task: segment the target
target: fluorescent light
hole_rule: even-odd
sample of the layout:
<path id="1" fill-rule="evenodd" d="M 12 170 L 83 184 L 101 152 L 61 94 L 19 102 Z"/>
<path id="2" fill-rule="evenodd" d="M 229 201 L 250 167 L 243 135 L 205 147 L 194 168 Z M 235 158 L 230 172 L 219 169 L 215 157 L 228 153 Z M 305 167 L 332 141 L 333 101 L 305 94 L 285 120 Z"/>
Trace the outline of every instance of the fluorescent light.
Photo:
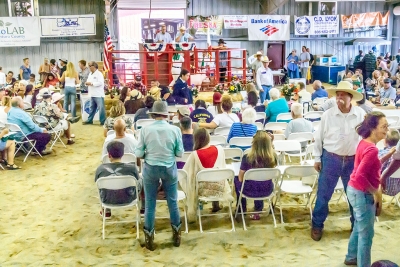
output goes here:
<path id="1" fill-rule="evenodd" d="M 160 22 L 159 25 L 165 25 L 165 22 Z"/>
<path id="2" fill-rule="evenodd" d="M 144 29 L 148 29 L 148 25 L 144 25 L 143 27 Z"/>
<path id="3" fill-rule="evenodd" d="M 153 23 L 154 24 L 150 24 L 150 27 L 154 27 L 157 26 Z"/>

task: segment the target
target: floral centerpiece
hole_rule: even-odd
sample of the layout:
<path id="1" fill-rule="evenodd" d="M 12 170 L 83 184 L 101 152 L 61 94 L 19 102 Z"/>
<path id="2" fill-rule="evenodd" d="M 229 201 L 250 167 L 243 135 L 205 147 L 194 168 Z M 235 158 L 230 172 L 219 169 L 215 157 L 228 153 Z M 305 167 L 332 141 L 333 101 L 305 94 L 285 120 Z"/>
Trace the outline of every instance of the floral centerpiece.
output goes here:
<path id="1" fill-rule="evenodd" d="M 224 92 L 223 87 L 224 89 L 224 85 L 222 84 L 217 84 L 214 89 L 214 92 L 218 92 L 222 95 Z"/>
<path id="2" fill-rule="evenodd" d="M 298 84 L 290 83 L 286 83 L 288 84 L 284 84 L 281 90 L 282 95 L 287 99 L 285 100 L 290 100 L 291 96 L 298 93 L 300 89 L 299 85 Z"/>
<path id="3" fill-rule="evenodd" d="M 233 94 L 237 93 L 243 90 L 243 87 L 244 85 L 242 81 L 238 79 L 238 78 L 235 74 L 232 78 L 230 83 L 228 87 L 228 93 Z"/>
<path id="4" fill-rule="evenodd" d="M 198 88 L 195 86 L 194 86 L 191 91 L 193 98 L 196 98 L 198 96 L 199 92 Z"/>

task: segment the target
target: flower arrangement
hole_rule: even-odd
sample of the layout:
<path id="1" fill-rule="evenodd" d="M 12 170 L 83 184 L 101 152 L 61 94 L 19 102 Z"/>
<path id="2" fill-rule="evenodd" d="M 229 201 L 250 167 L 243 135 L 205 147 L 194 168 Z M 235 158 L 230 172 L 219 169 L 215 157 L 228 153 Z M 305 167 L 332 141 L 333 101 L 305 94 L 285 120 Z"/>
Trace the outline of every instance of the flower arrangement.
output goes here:
<path id="1" fill-rule="evenodd" d="M 196 98 L 198 96 L 199 92 L 198 88 L 196 86 L 192 88 L 191 92 L 193 97 Z"/>
<path id="2" fill-rule="evenodd" d="M 223 87 L 224 89 L 224 85 L 222 84 L 217 84 L 214 89 L 214 92 L 218 92 L 222 95 L 224 92 Z"/>
<path id="3" fill-rule="evenodd" d="M 242 81 L 235 75 L 233 75 L 230 83 L 228 87 L 228 93 L 233 94 L 237 93 L 243 90 L 244 85 Z"/>
<path id="4" fill-rule="evenodd" d="M 290 98 L 293 94 L 297 94 L 299 92 L 300 88 L 298 84 L 288 83 L 286 84 L 284 84 L 281 90 L 283 96 L 287 97 L 285 98 Z"/>

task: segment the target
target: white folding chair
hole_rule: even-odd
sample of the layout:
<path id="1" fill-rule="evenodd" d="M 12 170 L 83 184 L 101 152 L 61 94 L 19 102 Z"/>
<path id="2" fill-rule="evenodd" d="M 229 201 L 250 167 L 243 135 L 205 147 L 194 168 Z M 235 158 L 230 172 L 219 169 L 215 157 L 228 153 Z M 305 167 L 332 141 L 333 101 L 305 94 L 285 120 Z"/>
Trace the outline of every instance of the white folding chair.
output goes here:
<path id="1" fill-rule="evenodd" d="M 286 112 L 288 113 L 281 113 L 277 115 L 276 122 L 284 121 L 288 121 L 292 120 L 292 117 L 290 112 Z"/>
<path id="2" fill-rule="evenodd" d="M 282 162 L 283 160 L 283 165 L 285 165 L 285 152 L 292 151 L 299 151 L 298 155 L 299 154 L 301 154 L 301 145 L 299 141 L 295 140 L 274 140 L 273 143 L 275 151 L 280 152 L 280 155 L 283 157 Z M 281 165 L 279 161 L 278 160 L 279 165 Z M 301 156 L 300 159 L 301 161 Z"/>
<path id="3" fill-rule="evenodd" d="M 124 116 L 131 118 L 132 122 L 134 121 L 135 114 L 124 114 Z"/>
<path id="4" fill-rule="evenodd" d="M 251 146 L 252 144 L 253 137 L 234 137 L 230 139 L 229 144 L 230 146 L 247 147 Z"/>
<path id="5" fill-rule="evenodd" d="M 107 177 L 99 178 L 96 182 L 98 188 L 100 203 L 102 208 L 103 220 L 102 234 L 102 238 L 105 239 L 106 212 L 106 209 L 125 209 L 133 207 L 136 207 L 136 219 L 129 221 L 117 221 L 107 222 L 107 224 L 124 223 L 136 222 L 136 239 L 140 238 L 139 237 L 139 225 L 140 219 L 139 196 L 137 182 L 136 178 L 132 176 L 109 176 Z M 136 195 L 136 199 L 131 202 L 123 204 L 112 204 L 104 203 L 101 198 L 100 190 L 118 190 L 127 188 L 129 187 L 135 187 Z"/>
<path id="6" fill-rule="evenodd" d="M 199 183 L 208 182 L 223 182 L 233 180 L 234 176 L 234 171 L 230 169 L 206 169 L 197 173 L 196 178 L 196 190 L 198 198 L 198 202 L 199 204 L 197 210 L 199 221 L 200 232 L 203 233 L 202 223 L 201 218 L 203 216 L 212 216 L 221 215 L 227 213 L 221 213 L 209 214 L 205 215 L 201 213 L 202 209 L 201 210 L 202 205 L 200 203 L 201 201 L 205 202 L 212 201 L 221 201 L 228 202 L 229 214 L 231 219 L 232 227 L 230 231 L 235 231 L 234 219 L 232 212 L 232 205 L 233 197 L 229 198 L 229 199 L 223 196 L 203 196 L 199 194 Z"/>
<path id="7" fill-rule="evenodd" d="M 215 145 L 213 146 L 220 145 L 224 147 L 227 145 L 227 138 L 225 136 L 221 135 L 211 135 L 210 138 L 210 145 Z"/>
<path id="8" fill-rule="evenodd" d="M 323 113 L 323 111 L 311 111 L 303 115 L 304 119 L 306 119 L 312 121 L 320 121 Z"/>
<path id="9" fill-rule="evenodd" d="M 135 124 L 135 129 L 141 129 L 141 128 L 151 124 L 156 120 L 152 119 L 139 119 Z"/>
<path id="10" fill-rule="evenodd" d="M 390 116 L 386 116 L 387 122 L 388 120 L 389 127 L 394 126 L 399 126 L 400 124 L 400 116 L 392 115 Z M 400 111 L 399 112 L 400 114 Z"/>
<path id="11" fill-rule="evenodd" d="M 307 142 L 307 145 L 312 142 L 313 138 L 313 134 L 310 132 L 300 132 L 296 133 L 292 133 L 288 136 L 288 140 L 295 140 L 300 142 L 300 144 L 303 142 Z M 302 157 L 304 157 L 305 159 L 306 153 L 301 151 L 300 153 L 289 153 L 285 152 L 285 155 L 287 155 L 289 159 L 290 163 L 291 161 L 291 157 L 298 157 L 300 158 L 300 162 L 302 162 Z"/>
<path id="12" fill-rule="evenodd" d="M 191 153 L 194 153 L 192 152 L 184 152 L 181 157 L 176 157 L 176 161 L 179 162 L 186 162 Z"/>
<path id="13" fill-rule="evenodd" d="M 135 132 L 131 129 L 126 129 L 126 133 L 129 134 L 135 135 Z"/>
<path id="14" fill-rule="evenodd" d="M 176 113 L 177 111 L 177 107 L 174 105 L 170 106 L 168 106 L 167 109 L 169 113 Z"/>
<path id="15" fill-rule="evenodd" d="M 246 200 L 267 200 L 269 205 L 268 211 L 263 211 L 268 214 L 271 211 L 274 223 L 274 227 L 276 227 L 276 220 L 274 215 L 274 211 L 272 203 L 272 199 L 275 195 L 274 191 L 268 195 L 257 197 L 250 197 L 243 193 L 246 181 L 253 181 L 262 182 L 272 180 L 275 185 L 282 174 L 279 169 L 264 168 L 259 169 L 251 169 L 245 172 L 239 197 L 235 217 L 237 216 L 239 211 L 239 206 L 240 208 L 242 217 L 243 225 L 244 230 L 247 230 L 246 223 L 245 224 L 244 214 L 257 213 L 261 213 L 260 211 L 254 212 L 243 212 L 243 208 L 241 202 L 242 198 L 246 198 Z"/>
<path id="16" fill-rule="evenodd" d="M 41 157 L 43 157 L 42 156 L 39 151 L 35 148 L 36 140 L 32 140 L 27 137 L 22 131 L 20 127 L 16 124 L 8 123 L 6 125 L 10 132 L 19 132 L 24 137 L 20 140 L 15 140 L 16 145 L 16 149 L 15 154 L 16 155 L 20 150 L 27 154 L 26 155 L 23 162 L 27 161 L 26 160 L 33 150 Z M 24 146 L 26 145 L 27 147 Z"/>
<path id="17" fill-rule="evenodd" d="M 256 121 L 258 120 L 262 120 L 262 124 L 264 125 L 266 117 L 266 113 L 264 112 L 256 112 Z"/>
<path id="18" fill-rule="evenodd" d="M 135 163 L 136 165 L 137 159 L 136 155 L 130 153 L 124 153 L 124 154 L 121 159 L 121 162 L 124 163 Z M 102 158 L 102 163 L 110 163 L 110 161 L 108 155 L 109 154 L 104 154 Z"/>
<path id="19" fill-rule="evenodd" d="M 285 135 L 283 134 L 273 134 L 274 140 L 274 141 L 277 140 L 286 140 Z"/>
<path id="20" fill-rule="evenodd" d="M 178 183 L 182 190 L 178 189 L 177 197 L 177 201 L 183 203 L 184 214 L 185 226 L 185 233 L 188 233 L 188 228 L 186 200 L 186 196 L 185 192 L 187 192 L 187 188 L 182 188 L 182 184 L 186 184 L 187 186 L 187 173 L 185 170 L 181 169 L 179 169 L 178 172 L 178 179 L 179 183 Z M 167 203 L 167 200 L 161 199 L 157 199 L 156 202 L 159 203 Z M 170 217 L 168 216 L 156 216 L 156 218 L 161 219 L 161 218 L 165 219 Z M 186 180 L 184 183 L 183 180 Z"/>
<path id="21" fill-rule="evenodd" d="M 24 107 L 24 110 L 31 109 L 32 109 L 32 107 L 31 103 L 27 102 L 24 101 L 23 103 Z"/>
<path id="22" fill-rule="evenodd" d="M 394 199 L 396 204 L 397 202 L 398 207 L 400 208 L 400 193 L 396 194 L 398 195 L 393 196 L 393 197 L 390 202 L 389 205 L 393 202 Z M 390 179 L 400 179 L 400 167 L 398 170 L 393 173 L 390 177 Z"/>
<path id="23" fill-rule="evenodd" d="M 214 129 L 214 135 L 219 135 L 228 136 L 230 131 L 230 128 L 232 127 L 218 127 Z"/>
<path id="24" fill-rule="evenodd" d="M 312 123 L 314 132 L 318 130 L 321 123 L 320 119 L 319 121 L 313 121 Z"/>
<path id="25" fill-rule="evenodd" d="M 303 114 L 304 114 L 310 111 L 311 108 L 312 110 L 312 101 L 310 100 L 308 101 L 302 101 L 301 103 L 303 106 Z"/>
<path id="26" fill-rule="evenodd" d="M 172 120 L 170 121 L 174 124 L 181 122 L 180 121 L 178 117 L 179 116 L 173 116 Z"/>
<path id="27" fill-rule="evenodd" d="M 297 205 L 288 204 L 282 205 L 281 200 L 281 194 L 303 195 L 307 195 L 307 201 L 305 207 L 309 206 L 310 214 L 312 220 L 312 214 L 310 198 L 312 193 L 318 176 L 318 172 L 314 168 L 314 166 L 304 166 L 290 166 L 286 168 L 282 176 L 281 181 L 278 187 L 278 204 L 280 208 L 281 223 L 284 223 L 283 219 L 282 210 L 282 206 L 295 206 Z"/>
<path id="28" fill-rule="evenodd" d="M 316 98 L 313 100 L 313 104 L 317 104 L 319 106 L 323 105 L 325 102 L 326 101 L 328 100 L 328 97 L 318 97 L 320 98 Z"/>
<path id="29" fill-rule="evenodd" d="M 264 126 L 264 124 L 260 122 L 255 122 L 255 124 L 257 128 L 257 130 L 263 130 Z"/>
<path id="30" fill-rule="evenodd" d="M 225 160 L 230 159 L 236 160 L 237 161 L 241 161 L 241 160 L 243 156 L 243 151 L 239 148 L 224 148 Z"/>
<path id="31" fill-rule="evenodd" d="M 107 132 L 107 136 L 109 136 L 115 134 L 115 130 L 110 130 Z"/>
<path id="32" fill-rule="evenodd" d="M 264 130 L 276 131 L 278 130 L 280 131 L 284 131 L 287 127 L 288 123 L 284 122 L 268 122 L 266 125 L 265 123 Z"/>
<path id="33" fill-rule="evenodd" d="M 384 145 L 385 143 L 384 139 L 380 140 L 376 145 L 376 146 L 379 150 L 384 149 Z"/>
<path id="34" fill-rule="evenodd" d="M 315 144 L 313 143 L 311 144 L 310 144 L 306 147 L 304 160 L 303 161 L 301 164 L 304 165 L 311 165 L 313 166 L 315 162 L 314 161 L 313 156 L 314 148 Z"/>
<path id="35" fill-rule="evenodd" d="M 64 147 L 66 147 L 61 138 L 61 134 L 62 134 L 64 130 L 60 127 L 62 125 L 58 124 L 56 127 L 52 127 L 52 126 L 49 122 L 45 116 L 35 115 L 33 115 L 33 118 L 37 123 L 47 125 L 51 128 L 48 131 L 49 134 L 54 134 L 54 139 L 51 144 L 50 149 L 51 150 L 57 141 L 58 139 Z"/>

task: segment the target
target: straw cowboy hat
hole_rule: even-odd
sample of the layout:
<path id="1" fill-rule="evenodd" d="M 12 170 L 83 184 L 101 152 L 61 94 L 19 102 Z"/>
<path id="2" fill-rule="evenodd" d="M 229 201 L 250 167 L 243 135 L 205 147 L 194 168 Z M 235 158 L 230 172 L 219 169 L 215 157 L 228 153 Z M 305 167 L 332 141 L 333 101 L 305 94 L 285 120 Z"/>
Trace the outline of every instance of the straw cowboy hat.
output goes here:
<path id="1" fill-rule="evenodd" d="M 141 93 L 141 92 L 136 89 L 133 89 L 130 93 L 130 95 L 131 99 L 135 100 L 140 99 L 143 97 Z"/>
<path id="2" fill-rule="evenodd" d="M 182 26 L 178 29 L 181 30 L 186 31 L 186 27 L 184 26 Z"/>
<path id="3" fill-rule="evenodd" d="M 336 93 L 339 91 L 348 93 L 352 95 L 352 100 L 357 101 L 359 101 L 363 99 L 363 95 L 352 88 L 352 84 L 349 82 L 345 81 L 341 81 L 337 86 L 337 88 L 327 89 L 327 91 L 328 93 L 333 95 L 336 96 Z"/>
<path id="4" fill-rule="evenodd" d="M 261 60 L 263 62 L 268 62 L 266 63 L 272 62 L 272 60 L 268 60 L 270 59 L 266 56 L 263 56 Z"/>
<path id="5" fill-rule="evenodd" d="M 160 100 L 161 98 L 161 88 L 160 88 L 156 86 L 152 87 L 151 88 L 149 91 L 149 94 L 156 100 Z"/>
<path id="6" fill-rule="evenodd" d="M 55 103 L 63 98 L 64 98 L 64 94 L 59 94 L 61 93 L 57 92 L 53 94 L 52 97 L 52 103 Z"/>
<path id="7" fill-rule="evenodd" d="M 254 55 L 255 57 L 260 56 L 262 56 L 262 52 L 260 51 L 259 51 L 255 54 Z"/>
<path id="8" fill-rule="evenodd" d="M 155 101 L 151 110 L 152 111 L 147 113 L 149 114 L 155 114 L 167 116 L 169 115 L 166 101 L 156 100 L 158 101 Z"/>

